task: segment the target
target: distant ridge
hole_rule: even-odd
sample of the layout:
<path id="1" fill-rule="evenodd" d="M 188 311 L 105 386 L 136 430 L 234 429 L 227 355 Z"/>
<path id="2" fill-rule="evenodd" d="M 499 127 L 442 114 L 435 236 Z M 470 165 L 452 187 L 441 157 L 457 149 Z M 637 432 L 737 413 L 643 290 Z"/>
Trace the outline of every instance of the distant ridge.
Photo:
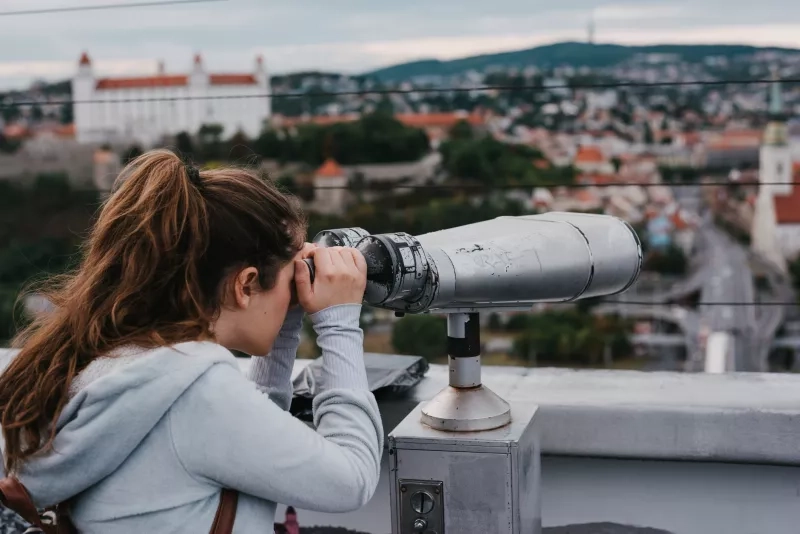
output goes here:
<path id="1" fill-rule="evenodd" d="M 769 47 L 760 47 L 745 45 L 665 45 L 631 46 L 611 44 L 595 44 L 576 42 L 563 42 L 521 50 L 481 55 L 446 61 L 427 59 L 395 65 L 365 73 L 364 75 L 377 78 L 384 81 L 399 81 L 421 76 L 453 75 L 472 70 L 483 70 L 490 66 L 515 67 L 535 66 L 544 68 L 559 66 L 588 67 L 595 68 L 610 67 L 630 59 L 639 54 L 677 54 L 685 61 L 695 63 L 709 56 L 723 56 L 729 59 L 762 51 L 800 52 L 798 49 Z"/>

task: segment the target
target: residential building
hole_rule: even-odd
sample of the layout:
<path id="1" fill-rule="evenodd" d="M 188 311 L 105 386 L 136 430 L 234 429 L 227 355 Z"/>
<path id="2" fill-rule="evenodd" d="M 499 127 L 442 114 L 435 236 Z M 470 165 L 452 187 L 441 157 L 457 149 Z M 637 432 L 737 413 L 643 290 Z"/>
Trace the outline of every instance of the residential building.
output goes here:
<path id="1" fill-rule="evenodd" d="M 345 213 L 350 198 L 347 189 L 349 179 L 346 173 L 334 159 L 328 158 L 315 173 L 313 178 L 314 194 L 314 199 L 311 209 L 318 213 L 329 215 L 341 215 Z"/>
<path id="2" fill-rule="evenodd" d="M 213 73 L 206 70 L 200 55 L 196 55 L 190 73 L 167 74 L 161 64 L 156 75 L 121 78 L 101 78 L 96 75 L 88 54 L 84 53 L 80 59 L 77 72 L 72 81 L 72 93 L 75 100 L 74 111 L 75 128 L 77 140 L 82 143 L 138 143 L 149 147 L 165 135 L 173 135 L 183 131 L 197 132 L 203 124 L 220 124 L 228 136 L 240 130 L 251 138 L 258 136 L 271 112 L 269 77 L 262 58 L 257 56 L 253 71 L 245 73 Z M 231 95 L 239 98 L 223 98 Z"/>
<path id="3" fill-rule="evenodd" d="M 106 193 L 110 192 L 122 168 L 121 161 L 119 155 L 112 150 L 101 147 L 95 151 L 93 158 L 94 167 L 93 178 L 93 183 L 97 190 Z"/>
<path id="4" fill-rule="evenodd" d="M 597 146 L 581 146 L 578 150 L 575 159 L 574 164 L 576 168 L 583 172 L 590 173 L 611 174 L 615 172 L 614 165 L 603 153 Z"/>

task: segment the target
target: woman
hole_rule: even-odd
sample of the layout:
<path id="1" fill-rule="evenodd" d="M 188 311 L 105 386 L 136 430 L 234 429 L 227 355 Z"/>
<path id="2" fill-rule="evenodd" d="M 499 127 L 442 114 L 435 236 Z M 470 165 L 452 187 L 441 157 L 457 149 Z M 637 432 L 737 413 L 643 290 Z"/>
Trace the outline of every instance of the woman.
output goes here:
<path id="1" fill-rule="evenodd" d="M 377 485 L 384 440 L 377 404 L 367 385 L 359 317 L 366 277 L 365 259 L 352 248 L 317 249 L 304 243 L 305 221 L 300 211 L 273 186 L 246 170 L 226 169 L 199 172 L 168 151 L 154 151 L 137 158 L 122 171 L 115 191 L 106 202 L 89 237 L 81 267 L 48 294 L 56 310 L 36 320 L 17 340 L 22 349 L 0 377 L 0 410 L 6 472 L 17 477 L 41 508 L 68 501 L 71 519 L 81 533 L 209 532 L 223 488 L 239 491 L 234 533 L 250 533 L 272 528 L 277 501 L 319 511 L 342 512 L 357 509 L 369 500 Z M 287 413 L 292 393 L 290 380 L 304 310 L 314 324 L 324 363 L 324 391 L 313 400 L 316 432 Z M 245 378 L 229 349 L 256 355 Z M 303 258 L 313 257 L 317 273 L 313 285 Z"/>

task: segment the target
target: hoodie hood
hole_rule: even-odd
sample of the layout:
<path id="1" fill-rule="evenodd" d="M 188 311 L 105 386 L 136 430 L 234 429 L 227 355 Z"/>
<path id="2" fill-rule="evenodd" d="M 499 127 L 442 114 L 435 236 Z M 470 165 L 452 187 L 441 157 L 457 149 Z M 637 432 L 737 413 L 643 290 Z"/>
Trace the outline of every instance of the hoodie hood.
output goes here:
<path id="1" fill-rule="evenodd" d="M 186 390 L 211 367 L 218 364 L 238 366 L 235 358 L 226 348 L 211 342 L 186 342 L 169 347 L 136 351 L 129 349 L 95 360 L 80 375 L 71 389 L 72 397 L 57 422 L 58 431 L 52 451 L 27 462 L 18 476 L 38 506 L 47 507 L 66 501 L 97 483 L 115 471 L 138 446 Z"/>

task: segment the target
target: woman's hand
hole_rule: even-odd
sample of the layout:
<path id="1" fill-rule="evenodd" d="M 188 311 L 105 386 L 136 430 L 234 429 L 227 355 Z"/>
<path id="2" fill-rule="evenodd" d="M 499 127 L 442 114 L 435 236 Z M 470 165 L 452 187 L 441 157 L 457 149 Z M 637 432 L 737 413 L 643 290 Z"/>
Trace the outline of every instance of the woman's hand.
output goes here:
<path id="1" fill-rule="evenodd" d="M 311 284 L 309 269 L 302 260 L 295 260 L 295 283 L 298 299 L 301 305 L 307 313 L 312 314 L 332 306 L 343 304 L 358 304 L 362 302 L 366 285 L 366 277 L 367 269 L 366 262 L 361 252 L 353 248 L 335 247 L 328 248 L 316 248 L 311 250 L 308 257 L 313 257 L 315 268 L 315 282 Z"/>
<path id="2" fill-rule="evenodd" d="M 313 252 L 318 246 L 314 243 L 305 243 L 303 247 L 295 257 L 295 263 L 299 260 L 301 261 L 307 258 L 313 257 Z M 296 275 L 294 282 L 292 285 L 292 295 L 289 308 L 289 312 L 302 309 L 300 306 L 297 293 L 296 280 Z"/>

